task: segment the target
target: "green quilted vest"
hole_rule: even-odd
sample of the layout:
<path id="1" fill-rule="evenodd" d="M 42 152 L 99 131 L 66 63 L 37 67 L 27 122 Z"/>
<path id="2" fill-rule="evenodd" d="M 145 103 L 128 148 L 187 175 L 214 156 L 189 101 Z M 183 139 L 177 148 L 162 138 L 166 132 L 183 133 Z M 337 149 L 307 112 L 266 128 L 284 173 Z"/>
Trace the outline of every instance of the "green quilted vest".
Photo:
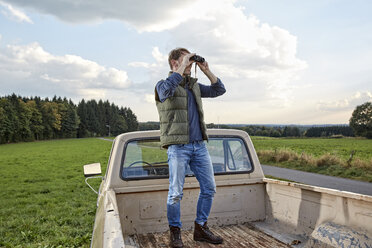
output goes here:
<path id="1" fill-rule="evenodd" d="M 158 110 L 160 123 L 160 140 L 162 148 L 166 148 L 170 145 L 175 144 L 185 144 L 189 143 L 189 133 L 188 110 L 188 102 L 186 86 L 186 78 L 184 77 L 182 81 L 176 89 L 174 95 L 168 98 L 164 102 L 160 102 L 159 97 L 155 87 L 155 95 L 156 105 Z M 199 114 L 201 131 L 202 132 L 203 140 L 208 140 L 204 118 L 200 89 L 196 78 L 189 77 L 189 85 L 194 95 L 197 105 Z"/>

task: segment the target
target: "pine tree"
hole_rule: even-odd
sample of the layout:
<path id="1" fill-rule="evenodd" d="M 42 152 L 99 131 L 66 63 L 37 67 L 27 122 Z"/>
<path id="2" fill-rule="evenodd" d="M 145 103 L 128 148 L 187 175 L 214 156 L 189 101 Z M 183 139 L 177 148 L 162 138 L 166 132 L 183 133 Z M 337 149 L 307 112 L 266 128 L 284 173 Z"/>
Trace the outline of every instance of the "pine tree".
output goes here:
<path id="1" fill-rule="evenodd" d="M 13 123 L 16 117 L 15 112 L 8 98 L 4 98 L 0 99 L 0 143 L 3 143 L 14 142 L 13 138 L 14 130 L 13 126 L 14 127 Z"/>
<path id="2" fill-rule="evenodd" d="M 38 140 L 42 138 L 43 128 L 44 130 L 42 119 L 42 115 L 37 105 L 35 100 L 30 100 L 25 103 L 27 104 L 30 111 L 31 111 L 30 128 L 32 134 L 34 139 Z"/>
<path id="3" fill-rule="evenodd" d="M 57 137 L 57 133 L 61 130 L 61 116 L 58 111 L 58 104 L 55 102 L 44 101 L 42 104 L 41 110 L 44 128 L 43 137 L 49 139 Z"/>
<path id="4" fill-rule="evenodd" d="M 77 130 L 79 126 L 80 121 L 76 110 L 76 106 L 70 101 L 69 103 L 66 98 L 64 98 L 63 103 L 60 103 L 61 107 L 60 109 L 64 111 L 62 112 L 61 113 L 62 117 L 61 128 L 61 137 L 66 138 L 73 138 L 77 137 Z"/>
<path id="5" fill-rule="evenodd" d="M 108 133 L 108 129 L 106 125 L 108 125 L 108 123 L 106 119 L 105 107 L 103 101 L 101 100 L 99 100 L 97 107 L 97 116 L 99 124 L 99 133 L 103 136 L 105 136 L 106 133 Z"/>
<path id="6" fill-rule="evenodd" d="M 88 131 L 89 131 L 91 136 L 99 136 L 99 122 L 96 114 L 97 112 L 98 107 L 97 106 L 97 102 L 95 100 L 91 100 L 86 103 L 87 108 L 87 125 Z"/>
<path id="7" fill-rule="evenodd" d="M 87 107 L 84 99 L 82 99 L 82 100 L 78 105 L 77 109 L 77 113 L 79 117 L 80 121 L 78 128 L 78 137 L 80 138 L 88 136 L 88 120 Z"/>
<path id="8" fill-rule="evenodd" d="M 130 108 L 128 108 L 124 107 L 126 108 L 121 108 L 119 112 L 125 119 L 127 123 L 128 129 L 127 131 L 137 131 L 138 129 L 138 123 L 136 115 L 134 114 Z"/>

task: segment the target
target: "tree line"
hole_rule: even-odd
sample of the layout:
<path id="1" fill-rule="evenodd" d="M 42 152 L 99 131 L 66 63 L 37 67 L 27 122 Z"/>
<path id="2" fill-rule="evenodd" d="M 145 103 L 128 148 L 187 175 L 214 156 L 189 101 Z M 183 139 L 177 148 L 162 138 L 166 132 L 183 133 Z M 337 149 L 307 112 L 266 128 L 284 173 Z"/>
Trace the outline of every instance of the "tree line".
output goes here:
<path id="1" fill-rule="evenodd" d="M 287 126 L 282 126 L 260 125 L 247 125 L 243 126 L 229 125 L 216 125 L 212 123 L 207 125 L 208 128 L 225 128 L 229 129 L 233 128 L 242 130 L 248 133 L 249 135 L 254 136 L 278 137 L 298 137 L 303 136 L 303 134 L 306 129 L 305 127 L 289 125 Z"/>
<path id="2" fill-rule="evenodd" d="M 159 122 L 150 122 L 138 123 L 137 118 L 130 108 L 124 107 L 119 107 L 109 101 L 95 100 L 86 101 L 83 99 L 76 105 L 69 99 L 54 96 L 52 99 L 36 97 L 21 97 L 14 94 L 8 96 L 0 97 L 0 143 L 41 140 L 59 138 L 77 138 L 112 135 L 115 136 L 121 133 L 139 130 L 159 130 Z M 207 124 L 207 128 L 237 128 L 245 131 L 249 134 L 253 136 L 286 137 L 327 137 L 340 135 L 345 136 L 353 136 L 357 135 L 372 138 L 372 106 L 371 101 L 356 107 L 350 120 L 350 126 L 345 125 L 331 126 L 308 127 L 302 126 L 280 126 L 248 125 L 244 126 Z"/>
<path id="3" fill-rule="evenodd" d="M 336 126 L 316 127 L 312 127 L 308 129 L 305 133 L 305 136 L 308 137 L 327 137 L 339 135 L 350 137 L 355 137 L 354 132 L 352 128 L 349 126 L 341 125 L 340 126 Z"/>
<path id="4" fill-rule="evenodd" d="M 121 133 L 138 130 L 138 123 L 137 118 L 130 108 L 124 107 L 119 107 L 109 101 L 95 100 L 86 101 L 83 99 L 76 105 L 70 100 L 55 96 L 51 99 L 47 98 L 43 99 L 39 97 L 23 97 L 13 94 L 9 96 L 0 97 L 0 143 L 4 143 L 62 138 L 78 138 L 100 136 L 106 136 L 110 133 L 112 135 L 117 135 Z"/>
<path id="5" fill-rule="evenodd" d="M 246 132 L 250 135 L 255 136 L 279 137 L 300 137 L 302 134 L 299 127 L 295 126 L 274 126 L 254 125 L 250 125 L 239 128 Z"/>
<path id="6" fill-rule="evenodd" d="M 341 136 L 354 137 L 353 129 L 349 126 L 345 125 L 323 126 L 316 127 L 298 126 L 292 126 L 294 125 L 286 126 L 275 126 L 253 125 L 247 126 L 239 128 L 243 130 L 249 134 L 253 136 L 281 137 L 324 137 Z"/>
<path id="7" fill-rule="evenodd" d="M 207 128 L 232 129 L 239 129 L 245 131 L 252 136 L 280 137 L 329 137 L 339 135 L 353 137 L 354 135 L 353 129 L 349 126 L 345 125 L 323 126 L 316 127 L 302 126 L 286 125 L 288 126 L 256 125 L 251 125 L 241 126 L 221 124 L 217 125 L 213 123 L 207 124 Z M 160 127 L 158 122 L 143 122 L 139 124 L 139 130 L 158 130 Z"/>

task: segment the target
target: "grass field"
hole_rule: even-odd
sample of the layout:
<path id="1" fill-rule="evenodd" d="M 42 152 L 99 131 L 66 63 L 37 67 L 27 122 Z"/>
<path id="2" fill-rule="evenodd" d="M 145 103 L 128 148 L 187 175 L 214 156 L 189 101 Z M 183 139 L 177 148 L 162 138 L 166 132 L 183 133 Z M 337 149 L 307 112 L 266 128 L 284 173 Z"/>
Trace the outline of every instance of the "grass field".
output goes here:
<path id="1" fill-rule="evenodd" d="M 89 247 L 96 208 L 96 202 L 97 196 L 85 185 L 82 166 L 89 163 L 101 162 L 103 173 L 106 169 L 112 143 L 108 141 L 92 138 L 90 139 L 71 139 L 0 145 L 0 198 L 0 247 Z M 368 161 L 372 159 L 372 140 L 352 139 L 283 139 L 252 137 L 257 152 L 268 150 L 275 151 L 283 148 L 298 153 L 305 153 L 318 158 L 327 153 L 333 154 L 343 160 L 347 160 L 352 149 L 356 151 L 355 157 Z M 372 166 L 367 168 L 346 168 L 342 165 L 320 166 L 308 166 L 298 161 L 282 161 L 276 162 L 268 161 L 272 164 L 298 169 L 317 172 L 330 175 L 336 175 L 368 181 L 372 181 Z M 99 178 L 90 181 L 96 189 L 100 182 Z"/>
<path id="2" fill-rule="evenodd" d="M 251 138 L 260 159 L 261 163 L 283 167 L 324 174 L 372 182 L 372 139 L 349 138 L 335 139 L 325 138 L 280 138 L 258 137 L 252 136 Z M 353 158 L 347 163 L 353 150 L 354 152 Z"/>
<path id="3" fill-rule="evenodd" d="M 71 139 L 67 140 L 60 140 L 0 145 L 0 172 L 1 176 L 0 185 L 0 247 L 89 247 L 96 208 L 95 202 L 98 196 L 85 185 L 82 166 L 89 163 L 100 162 L 105 172 L 112 143 L 107 141 L 96 139 Z M 97 188 L 100 182 L 99 178 L 90 181 Z"/>
<path id="4" fill-rule="evenodd" d="M 300 153 L 304 152 L 318 157 L 326 153 L 329 153 L 338 156 L 343 159 L 348 159 L 350 155 L 353 150 L 356 151 L 354 157 L 366 160 L 372 159 L 372 139 L 346 138 L 339 139 L 321 138 L 277 138 L 265 137 L 251 136 L 252 141 L 257 151 L 258 150 L 266 150 L 270 149 L 273 150 L 283 148 L 287 148 Z"/>

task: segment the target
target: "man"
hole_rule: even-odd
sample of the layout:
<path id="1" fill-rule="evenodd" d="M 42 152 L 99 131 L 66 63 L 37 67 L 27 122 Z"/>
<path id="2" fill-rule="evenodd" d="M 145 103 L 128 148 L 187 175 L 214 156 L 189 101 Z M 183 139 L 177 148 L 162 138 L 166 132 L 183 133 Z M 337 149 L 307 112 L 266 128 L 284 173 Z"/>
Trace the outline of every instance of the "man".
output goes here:
<path id="1" fill-rule="evenodd" d="M 210 70 L 207 62 L 196 62 L 193 60 L 195 53 L 190 53 L 186 48 L 176 48 L 170 52 L 168 60 L 171 70 L 167 79 L 159 81 L 155 88 L 155 95 L 156 103 L 159 114 L 161 135 L 160 139 L 162 147 L 168 148 L 169 182 L 169 187 L 167 203 L 167 214 L 170 230 L 170 243 L 172 247 L 183 247 L 180 229 L 182 225 L 180 218 L 180 204 L 183 194 L 183 188 L 186 171 L 189 166 L 199 182 L 200 190 L 195 221 L 194 240 L 199 241 L 203 241 L 215 244 L 219 244 L 223 242 L 222 238 L 213 234 L 207 226 L 207 222 L 216 188 L 212 163 L 207 149 L 204 140 L 208 140 L 201 99 L 203 97 L 216 97 L 225 93 L 225 88 L 222 83 Z M 197 83 L 197 79 L 190 77 L 192 65 L 194 61 L 211 82 L 210 86 L 204 85 Z"/>

